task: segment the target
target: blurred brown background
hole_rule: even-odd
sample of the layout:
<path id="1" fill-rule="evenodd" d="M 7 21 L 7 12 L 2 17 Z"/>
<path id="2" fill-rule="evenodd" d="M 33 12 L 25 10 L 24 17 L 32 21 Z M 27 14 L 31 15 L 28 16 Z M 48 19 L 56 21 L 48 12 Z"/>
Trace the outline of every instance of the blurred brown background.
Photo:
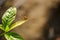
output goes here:
<path id="1" fill-rule="evenodd" d="M 15 6 L 17 8 L 17 12 L 15 21 L 13 22 L 23 19 L 25 17 L 29 18 L 28 19 L 28 21 L 22 25 L 18 27 L 13 30 L 11 31 L 13 31 L 21 35 L 23 35 L 21 36 L 25 39 L 23 40 L 56 40 L 54 39 L 58 37 L 59 34 L 60 36 L 60 26 L 59 28 L 60 24 L 60 17 L 59 19 L 60 15 L 60 0 L 1 0 L 0 5 L 0 15 L 1 13 L 0 20 L 1 18 L 1 17 L 5 10 L 12 6 Z M 58 39 L 57 38 L 57 40 L 58 40 Z M 60 39 L 59 38 L 59 40 L 60 40 Z"/>

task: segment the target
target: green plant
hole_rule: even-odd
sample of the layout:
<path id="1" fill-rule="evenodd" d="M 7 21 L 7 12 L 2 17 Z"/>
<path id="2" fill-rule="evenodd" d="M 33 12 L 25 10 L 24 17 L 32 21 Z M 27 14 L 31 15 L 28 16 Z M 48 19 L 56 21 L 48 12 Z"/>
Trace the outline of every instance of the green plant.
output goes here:
<path id="1" fill-rule="evenodd" d="M 12 23 L 14 20 L 16 15 L 16 11 L 17 11 L 15 7 L 11 7 L 7 10 L 6 11 L 3 15 L 2 18 L 2 24 L 0 24 L 0 29 L 4 31 L 4 33 L 0 34 L 1 37 L 3 34 L 6 39 L 7 40 L 23 40 L 23 38 L 19 35 L 13 32 L 10 32 L 11 30 L 22 24 L 26 22 L 28 20 L 21 20 L 16 22 L 12 24 Z"/>

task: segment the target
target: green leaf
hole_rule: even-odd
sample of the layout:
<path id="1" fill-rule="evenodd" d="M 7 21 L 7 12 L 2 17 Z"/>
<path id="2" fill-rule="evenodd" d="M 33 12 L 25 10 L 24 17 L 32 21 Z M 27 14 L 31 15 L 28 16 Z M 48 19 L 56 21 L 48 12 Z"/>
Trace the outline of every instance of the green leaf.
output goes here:
<path id="1" fill-rule="evenodd" d="M 10 7 L 4 14 L 2 17 L 2 24 L 5 30 L 5 31 L 9 30 L 9 26 L 15 18 L 16 12 L 16 8 L 14 7 Z"/>
<path id="2" fill-rule="evenodd" d="M 23 40 L 23 38 L 21 36 L 17 34 L 12 32 L 9 32 L 5 34 L 4 35 L 7 40 Z"/>
<path id="3" fill-rule="evenodd" d="M 0 29 L 3 30 L 5 29 L 3 27 L 1 23 L 0 25 Z"/>
<path id="4" fill-rule="evenodd" d="M 21 20 L 19 21 L 18 21 L 11 25 L 11 29 L 10 27 L 9 31 L 21 25 L 27 21 L 28 20 Z"/>

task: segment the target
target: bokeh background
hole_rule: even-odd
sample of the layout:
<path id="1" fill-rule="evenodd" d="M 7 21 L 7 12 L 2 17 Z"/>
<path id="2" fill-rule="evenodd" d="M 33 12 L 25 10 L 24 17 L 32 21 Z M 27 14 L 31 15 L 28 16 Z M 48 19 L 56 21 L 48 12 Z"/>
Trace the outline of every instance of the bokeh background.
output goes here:
<path id="1" fill-rule="evenodd" d="M 24 17 L 28 18 L 28 21 L 22 25 L 12 30 L 13 31 L 21 35 L 23 35 L 21 36 L 25 39 L 23 40 L 60 40 L 59 37 L 60 39 L 60 0 L 0 0 L 0 24 L 1 22 L 1 18 L 3 14 L 6 10 L 7 9 L 12 6 L 15 6 L 17 9 L 16 19 L 13 21 L 15 22 L 19 20 L 24 19 Z M 0 37 L 0 40 L 6 40 L 4 38 Z M 2 33 L 1 31 L 0 33 Z"/>

